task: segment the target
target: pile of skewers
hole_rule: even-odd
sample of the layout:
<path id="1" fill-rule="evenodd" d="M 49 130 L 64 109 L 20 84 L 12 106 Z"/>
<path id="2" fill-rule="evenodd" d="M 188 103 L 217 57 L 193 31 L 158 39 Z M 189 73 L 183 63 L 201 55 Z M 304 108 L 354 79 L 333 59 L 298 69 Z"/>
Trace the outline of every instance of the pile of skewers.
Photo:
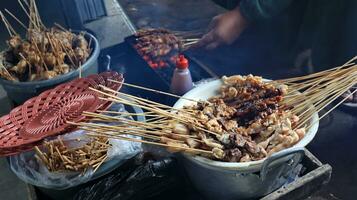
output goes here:
<path id="1" fill-rule="evenodd" d="M 199 33 L 191 32 L 177 32 L 171 31 L 164 29 L 142 29 L 137 31 L 135 35 L 136 40 L 135 41 L 134 47 L 143 58 L 153 68 L 159 68 L 167 66 L 168 62 L 176 60 L 178 53 L 188 49 L 194 44 L 198 42 L 198 38 Z"/>
<path id="2" fill-rule="evenodd" d="M 36 146 L 35 148 L 36 156 L 37 160 L 44 164 L 50 172 L 65 171 L 80 171 L 84 172 L 90 168 L 92 168 L 94 172 L 103 164 L 107 157 L 108 148 L 110 147 L 107 137 L 90 137 L 91 141 L 84 142 L 83 146 L 71 148 L 70 149 L 69 144 L 65 144 L 61 138 L 53 141 L 45 141 L 41 149 Z M 71 142 L 81 143 L 80 139 L 75 139 L 77 140 Z"/>
<path id="3" fill-rule="evenodd" d="M 223 85 L 219 94 L 207 101 L 198 101 L 193 99 L 181 98 L 193 102 L 193 106 L 178 109 L 142 98 L 120 92 L 113 94 L 109 88 L 102 87 L 105 92 L 93 89 L 102 94 L 110 101 L 140 107 L 146 111 L 142 114 L 149 119 L 145 122 L 137 122 L 96 113 L 85 113 L 86 116 L 91 117 L 94 122 L 107 122 L 112 124 L 72 123 L 87 131 L 93 136 L 102 136 L 119 139 L 156 145 L 165 147 L 169 150 L 196 154 L 217 160 L 235 162 L 243 162 L 261 159 L 273 153 L 296 144 L 314 124 L 325 116 L 344 101 L 339 102 L 316 120 L 312 117 L 333 102 L 343 93 L 357 83 L 357 72 L 356 57 L 342 66 L 306 76 L 267 82 L 263 82 L 261 78 L 252 76 L 243 77 L 239 75 L 222 79 Z M 144 89 L 157 93 L 177 97 L 179 97 L 175 95 L 125 83 L 123 85 Z M 124 135 L 140 136 L 141 140 L 125 137 Z"/>
<path id="4" fill-rule="evenodd" d="M 29 24 L 27 28 L 16 16 L 6 9 L 5 12 L 18 22 L 26 31 L 26 36 L 24 39 L 16 32 L 2 12 L 0 14 L 2 20 L 5 25 L 11 38 L 7 41 L 8 49 L 0 53 L 0 77 L 12 81 L 30 81 L 47 80 L 65 74 L 78 68 L 87 60 L 91 53 L 91 41 L 87 42 L 83 33 L 76 34 L 69 31 L 57 24 L 54 28 L 46 28 L 42 22 L 36 6 L 35 0 L 18 0 L 21 7 L 29 18 Z"/>

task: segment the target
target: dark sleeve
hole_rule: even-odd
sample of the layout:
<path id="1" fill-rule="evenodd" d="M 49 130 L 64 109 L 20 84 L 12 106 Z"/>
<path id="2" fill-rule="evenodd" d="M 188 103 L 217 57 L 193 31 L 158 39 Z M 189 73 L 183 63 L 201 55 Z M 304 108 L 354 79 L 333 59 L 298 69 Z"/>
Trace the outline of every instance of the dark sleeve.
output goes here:
<path id="1" fill-rule="evenodd" d="M 280 13 L 290 5 L 293 0 L 241 0 L 239 3 L 240 10 L 242 14 L 247 20 L 251 22 L 258 21 L 266 19 L 268 19 L 277 15 Z"/>

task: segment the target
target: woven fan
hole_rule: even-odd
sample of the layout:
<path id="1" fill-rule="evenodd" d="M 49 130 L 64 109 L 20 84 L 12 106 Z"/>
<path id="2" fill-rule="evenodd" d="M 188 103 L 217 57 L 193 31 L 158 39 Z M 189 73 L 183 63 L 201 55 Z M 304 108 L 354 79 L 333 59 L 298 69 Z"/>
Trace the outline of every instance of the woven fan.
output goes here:
<path id="1" fill-rule="evenodd" d="M 80 94 L 91 92 L 90 87 L 100 90 L 102 89 L 98 85 L 104 85 L 116 91 L 120 89 L 123 79 L 122 75 L 115 72 L 105 72 L 98 75 L 92 75 L 85 78 L 80 78 L 64 84 L 62 84 L 51 90 L 48 90 L 42 93 L 38 96 L 28 100 L 21 106 L 15 108 L 7 115 L 0 118 L 0 155 L 4 156 L 6 155 L 10 155 L 29 150 L 44 138 L 54 134 L 54 131 L 60 130 L 64 130 L 69 128 L 69 125 L 64 126 L 55 125 L 57 126 L 48 126 L 46 130 L 42 128 L 43 132 L 37 131 L 33 134 L 30 134 L 22 128 L 26 123 L 32 122 L 30 127 L 35 128 L 31 117 L 35 117 L 40 118 L 40 113 L 46 112 L 42 110 L 49 109 L 54 105 L 51 109 L 55 109 L 61 102 L 64 103 L 66 99 L 75 97 L 79 98 Z M 95 105 L 88 110 L 105 110 L 113 103 L 104 100 L 100 100 L 97 98 Z M 115 83 L 111 81 L 107 81 L 110 79 L 116 80 L 120 83 Z M 35 125 L 42 126 L 45 124 L 43 123 Z M 60 122 L 60 117 L 56 119 Z M 20 130 L 22 130 L 22 134 L 20 134 Z M 55 134 L 59 134 L 62 132 L 58 132 Z M 70 116 L 74 117 L 75 115 Z"/>
<path id="2" fill-rule="evenodd" d="M 65 122 L 70 121 L 76 122 L 84 120 L 85 118 L 82 114 L 84 111 L 93 112 L 97 109 L 100 103 L 98 96 L 95 92 L 84 92 L 69 96 L 60 100 L 56 103 L 44 109 L 39 112 L 25 123 L 19 131 L 19 135 L 31 141 L 37 141 L 47 137 L 53 135 L 60 133 L 66 130 L 70 126 Z"/>

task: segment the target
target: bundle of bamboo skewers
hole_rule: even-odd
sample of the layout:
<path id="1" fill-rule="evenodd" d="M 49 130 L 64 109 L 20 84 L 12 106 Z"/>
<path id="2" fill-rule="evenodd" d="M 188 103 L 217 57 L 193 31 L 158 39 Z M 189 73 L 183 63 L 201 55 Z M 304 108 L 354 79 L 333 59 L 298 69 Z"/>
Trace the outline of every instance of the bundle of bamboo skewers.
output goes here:
<path id="1" fill-rule="evenodd" d="M 205 156 L 210 158 L 217 153 L 214 148 L 206 149 L 208 148 L 193 147 L 186 145 L 185 141 L 189 140 L 198 143 L 204 143 L 203 139 L 197 135 L 187 133 L 187 126 L 197 132 L 203 132 L 213 138 L 219 138 L 223 134 L 210 130 L 197 119 L 197 113 L 190 109 L 176 109 L 172 107 L 131 95 L 120 92 L 116 92 L 101 85 L 105 92 L 94 89 L 93 90 L 104 95 L 106 100 L 127 105 L 136 106 L 141 108 L 146 111 L 141 114 L 149 119 L 145 122 L 139 122 L 102 114 L 94 113 L 84 113 L 85 116 L 91 117 L 93 122 L 108 122 L 112 123 L 121 122 L 117 125 L 109 125 L 94 123 L 71 123 L 79 126 L 81 129 L 88 130 L 92 136 L 101 136 L 161 146 L 165 147 L 173 151 L 180 151 Z M 357 66 L 355 63 L 357 56 L 341 66 L 306 76 L 279 80 L 269 82 L 269 84 L 278 86 L 283 84 L 288 86 L 287 94 L 285 94 L 283 99 L 278 105 L 295 115 L 300 119 L 291 127 L 295 130 L 303 128 L 308 131 L 314 123 L 320 120 L 344 101 L 341 101 L 331 108 L 316 121 L 312 121 L 313 115 L 325 108 L 333 102 L 343 93 L 357 83 Z M 167 95 L 191 101 L 197 104 L 202 103 L 210 103 L 206 101 L 198 101 L 163 92 L 126 83 L 122 85 L 148 90 L 155 93 Z M 141 139 L 128 138 L 122 135 L 129 135 L 140 136 Z M 350 94 L 356 93 L 356 90 Z M 284 146 L 285 149 L 290 146 Z"/>
<path id="2" fill-rule="evenodd" d="M 45 141 L 41 149 L 36 146 L 35 149 L 36 154 L 35 157 L 46 166 L 48 170 L 52 172 L 65 171 L 80 171 L 84 172 L 90 168 L 92 168 L 94 172 L 103 164 L 107 157 L 107 153 L 110 146 L 108 138 L 104 137 L 92 137 L 90 141 L 86 141 L 82 146 L 72 148 L 67 144 L 60 138 L 56 140 L 50 141 Z M 79 139 L 70 142 L 79 144 L 84 142 Z"/>

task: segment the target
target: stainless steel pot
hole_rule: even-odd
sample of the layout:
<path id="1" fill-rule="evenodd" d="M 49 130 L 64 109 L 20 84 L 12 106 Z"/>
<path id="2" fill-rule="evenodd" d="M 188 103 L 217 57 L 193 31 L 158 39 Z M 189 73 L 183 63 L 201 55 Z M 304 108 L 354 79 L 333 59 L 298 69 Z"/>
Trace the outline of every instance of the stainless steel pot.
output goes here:
<path id="1" fill-rule="evenodd" d="M 208 199 L 221 199 L 228 200 L 249 199 L 261 197 L 268 194 L 277 189 L 287 182 L 293 171 L 301 160 L 304 154 L 304 149 L 300 147 L 294 147 L 278 152 L 265 159 L 259 170 L 254 167 L 249 167 L 237 169 L 233 166 L 227 167 L 224 162 L 218 162 L 213 164 L 211 160 L 196 156 L 185 155 L 183 154 L 179 157 L 186 170 L 191 181 L 198 191 Z M 219 165 L 216 163 L 222 163 Z"/>
<path id="2" fill-rule="evenodd" d="M 303 139 L 292 147 L 276 153 L 265 159 L 256 161 L 232 163 L 209 160 L 209 159 L 198 156 L 182 155 L 180 159 L 185 167 L 189 177 L 196 188 L 209 199 L 225 199 L 223 200 L 257 198 L 265 195 L 277 189 L 287 182 L 289 176 L 293 170 L 301 160 L 304 151 L 304 147 L 313 139 L 317 132 L 319 126 L 317 113 L 316 112 L 308 123 L 313 125 L 307 131 Z M 211 97 L 219 94 L 219 89 L 222 84 L 222 80 L 213 80 L 200 85 L 193 89 L 187 93 L 175 103 L 174 108 L 179 109 L 186 105 L 195 103 L 186 99 L 202 100 L 206 100 Z"/>

